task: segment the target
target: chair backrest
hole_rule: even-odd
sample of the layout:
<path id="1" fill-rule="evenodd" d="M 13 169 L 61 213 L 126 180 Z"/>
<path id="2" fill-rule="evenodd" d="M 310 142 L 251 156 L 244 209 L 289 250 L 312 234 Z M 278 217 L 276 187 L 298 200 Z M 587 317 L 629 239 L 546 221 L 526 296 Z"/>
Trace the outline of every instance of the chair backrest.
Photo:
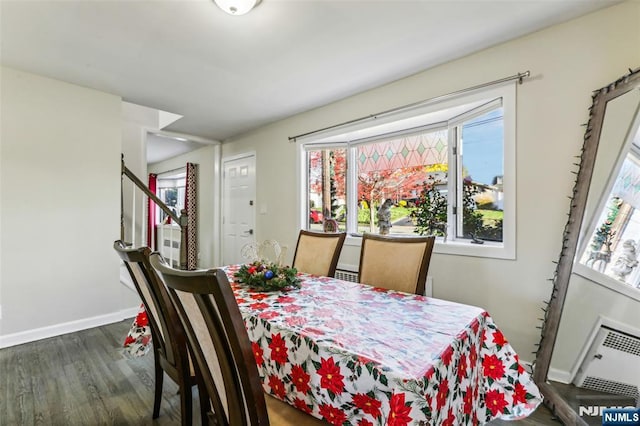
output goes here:
<path id="1" fill-rule="evenodd" d="M 268 425 L 269 421 L 262 387 L 247 331 L 232 290 L 224 272 L 220 270 L 181 271 L 169 267 L 159 253 L 152 253 L 150 257 L 151 264 L 161 275 L 168 288 L 170 297 L 176 307 L 187 336 L 190 351 L 197 364 L 198 370 L 202 378 L 201 392 L 206 391 L 213 410 L 208 414 L 213 424 L 224 425 Z"/>
<path id="2" fill-rule="evenodd" d="M 127 248 L 122 241 L 118 240 L 114 242 L 114 248 L 124 263 L 141 298 L 146 310 L 151 329 L 154 351 L 159 351 L 169 364 L 175 368 L 188 368 L 188 359 L 186 338 L 180 325 L 178 315 L 170 299 L 164 284 L 149 263 L 149 255 L 151 251 L 148 247 Z"/>
<path id="3" fill-rule="evenodd" d="M 301 230 L 298 239 L 293 261 L 293 265 L 298 271 L 316 275 L 333 277 L 335 272 L 340 254 L 346 235 L 344 232 L 338 233 L 326 233 Z"/>
<path id="4" fill-rule="evenodd" d="M 362 240 L 358 278 L 359 282 L 383 288 L 424 295 L 427 273 L 435 240 L 434 236 L 419 237 L 415 236 L 386 236 L 364 233 Z"/>

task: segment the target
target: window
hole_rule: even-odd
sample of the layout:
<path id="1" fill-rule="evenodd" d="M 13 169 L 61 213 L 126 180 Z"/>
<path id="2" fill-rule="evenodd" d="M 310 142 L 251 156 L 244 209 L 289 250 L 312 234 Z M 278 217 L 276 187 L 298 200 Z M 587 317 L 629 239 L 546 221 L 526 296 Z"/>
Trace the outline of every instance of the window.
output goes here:
<path id="1" fill-rule="evenodd" d="M 309 187 L 308 196 L 308 218 L 307 229 L 316 230 L 322 230 L 324 218 L 335 218 L 340 231 L 346 231 L 346 158 L 347 150 L 343 148 L 323 149 L 315 149 L 311 148 L 308 152 L 308 182 Z"/>
<path id="2" fill-rule="evenodd" d="M 329 228 L 349 232 L 348 244 L 356 244 L 363 232 L 438 236 L 436 252 L 507 258 L 515 258 L 515 84 L 475 93 L 447 101 L 371 120 L 367 123 L 357 122 L 333 132 L 318 135 L 301 143 L 301 192 L 303 203 L 303 228 L 320 230 L 331 224 Z"/>
<path id="3" fill-rule="evenodd" d="M 640 289 L 640 274 L 638 266 L 638 235 L 640 235 L 640 148 L 634 145 L 631 151 L 627 154 L 607 199 L 605 207 L 592 227 L 590 238 L 588 244 L 583 250 L 580 263 L 585 266 L 616 281 L 636 289 Z M 601 281 L 601 277 L 597 277 L 597 282 Z"/>
<path id="4" fill-rule="evenodd" d="M 179 218 L 181 214 L 181 210 L 185 208 L 184 203 L 185 199 L 186 181 L 186 170 L 185 172 L 166 176 L 158 176 L 156 194 Z M 166 220 L 168 215 L 160 208 L 156 208 L 156 223 L 161 224 Z"/>
<path id="5" fill-rule="evenodd" d="M 504 216 L 504 192 L 502 186 L 504 173 L 503 160 L 504 144 L 503 107 L 491 110 L 471 120 L 466 121 L 456 128 L 456 134 L 462 135 L 458 142 L 460 153 L 459 157 L 462 163 L 461 172 L 457 182 L 463 186 L 457 193 L 461 198 L 457 204 L 462 207 L 459 222 L 457 237 L 468 237 L 490 241 L 503 242 L 502 228 Z"/>
<path id="6" fill-rule="evenodd" d="M 446 197 L 448 146 L 446 129 L 426 130 L 417 134 L 355 146 L 357 174 L 356 186 L 358 201 L 358 233 L 367 232 L 378 232 L 380 228 L 377 215 L 378 210 L 385 200 L 391 200 L 390 215 L 391 228 L 389 233 L 402 234 L 415 234 L 414 216 L 424 181 L 439 187 Z"/>

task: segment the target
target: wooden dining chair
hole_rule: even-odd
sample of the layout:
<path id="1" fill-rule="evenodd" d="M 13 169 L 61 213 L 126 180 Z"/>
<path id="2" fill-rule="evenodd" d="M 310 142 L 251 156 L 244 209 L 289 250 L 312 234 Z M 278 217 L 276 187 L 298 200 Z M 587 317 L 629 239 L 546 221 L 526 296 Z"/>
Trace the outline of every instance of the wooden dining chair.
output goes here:
<path id="1" fill-rule="evenodd" d="M 362 239 L 358 278 L 358 282 L 388 289 L 423 295 L 425 291 L 426 279 L 432 252 L 435 240 L 435 236 L 390 236 L 364 233 Z"/>
<path id="2" fill-rule="evenodd" d="M 151 330 L 155 372 L 155 391 L 153 413 L 152 417 L 158 419 L 162 397 L 164 372 L 179 386 L 182 426 L 188 426 L 192 424 L 192 388 L 196 383 L 196 379 L 188 353 L 186 339 L 176 311 L 169 297 L 166 287 L 149 263 L 149 254 L 151 250 L 147 247 L 127 248 L 123 242 L 119 240 L 114 242 L 114 248 L 124 262 L 146 310 Z"/>
<path id="3" fill-rule="evenodd" d="M 208 396 L 208 413 L 202 424 L 243 426 L 248 425 L 289 425 L 294 426 L 327 425 L 322 421 L 270 396 L 265 396 L 245 324 L 226 275 L 222 270 L 190 271 L 177 270 L 169 267 L 159 253 L 151 253 L 150 263 L 162 276 L 169 290 L 170 297 L 176 307 L 185 331 L 190 350 L 197 365 L 200 393 Z"/>
<path id="4" fill-rule="evenodd" d="M 333 277 L 335 272 L 342 247 L 346 237 L 346 233 L 342 232 L 338 233 L 328 233 L 300 230 L 293 261 L 293 265 L 298 271 L 321 276 Z"/>

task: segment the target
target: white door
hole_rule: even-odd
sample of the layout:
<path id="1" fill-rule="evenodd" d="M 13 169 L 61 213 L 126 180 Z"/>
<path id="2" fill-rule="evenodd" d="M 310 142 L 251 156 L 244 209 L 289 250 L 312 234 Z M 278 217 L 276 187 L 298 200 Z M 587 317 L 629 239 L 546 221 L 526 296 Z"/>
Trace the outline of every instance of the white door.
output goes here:
<path id="1" fill-rule="evenodd" d="M 255 156 L 253 154 L 230 160 L 223 160 L 223 265 L 234 264 L 247 262 L 241 255 L 241 250 L 244 245 L 255 240 L 254 230 L 255 222 Z"/>

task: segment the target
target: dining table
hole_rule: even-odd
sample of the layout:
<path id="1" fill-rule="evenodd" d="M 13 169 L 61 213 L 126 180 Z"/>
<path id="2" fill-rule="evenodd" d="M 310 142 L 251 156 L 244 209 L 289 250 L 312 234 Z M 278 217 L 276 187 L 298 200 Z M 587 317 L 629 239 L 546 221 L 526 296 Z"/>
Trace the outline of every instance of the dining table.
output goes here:
<path id="1" fill-rule="evenodd" d="M 253 354 L 265 392 L 315 417 L 339 426 L 404 425 L 479 425 L 495 419 L 514 420 L 529 416 L 542 401 L 542 396 L 519 357 L 488 313 L 482 308 L 420 295 L 406 293 L 333 278 L 299 273 L 300 287 L 277 291 L 263 291 L 238 282 L 235 276 L 241 265 L 220 267 L 227 275 L 249 335 Z M 142 306 L 123 345 L 130 355 L 139 356 L 147 353 L 151 339 L 146 313 Z"/>
<path id="2" fill-rule="evenodd" d="M 282 291 L 264 292 L 235 281 L 240 265 L 222 267 L 230 282 L 251 342 L 252 349 L 265 392 L 333 425 L 470 425 L 483 424 L 497 418 L 512 420 L 529 416 L 542 401 L 542 396 L 517 354 L 488 313 L 482 308 L 424 296 L 399 292 L 334 278 L 299 273 L 300 287 Z"/>

